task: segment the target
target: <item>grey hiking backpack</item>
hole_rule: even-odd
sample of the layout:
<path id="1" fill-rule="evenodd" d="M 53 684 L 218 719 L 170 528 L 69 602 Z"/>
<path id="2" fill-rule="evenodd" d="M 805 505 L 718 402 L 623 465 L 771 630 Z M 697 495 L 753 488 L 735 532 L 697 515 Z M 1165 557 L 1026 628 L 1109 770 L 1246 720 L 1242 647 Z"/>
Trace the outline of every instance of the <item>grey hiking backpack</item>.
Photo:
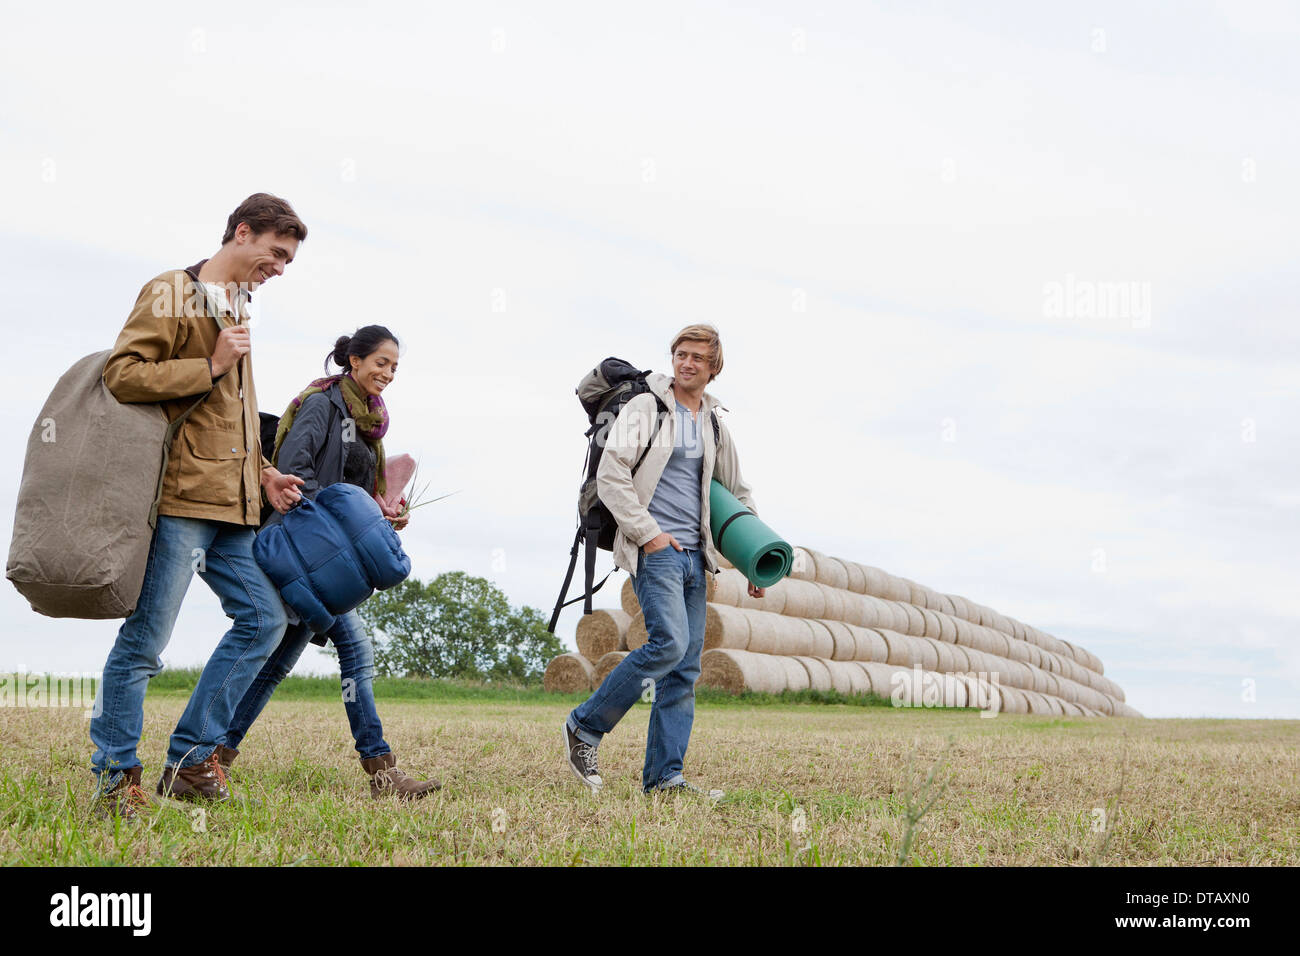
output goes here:
<path id="1" fill-rule="evenodd" d="M 584 434 L 589 439 L 578 503 L 578 525 L 564 582 L 547 629 L 553 633 L 562 609 L 580 600 L 584 602 L 584 614 L 592 613 L 591 597 L 605 584 L 612 571 L 593 587 L 597 549 L 612 551 L 617 522 L 597 495 L 596 474 L 609 431 L 623 408 L 633 397 L 651 391 L 646 381 L 649 370 L 640 371 L 622 359 L 610 357 L 600 363 L 580 381 L 575 391 L 588 417 L 589 427 Z M 583 595 L 566 601 L 579 553 L 585 544 L 585 586 Z M 652 446 L 667 409 L 659 395 L 653 395 L 660 412 L 646 447 L 632 468 L 633 475 L 638 470 Z M 710 413 L 716 444 L 720 444 L 720 428 L 716 415 Z"/>

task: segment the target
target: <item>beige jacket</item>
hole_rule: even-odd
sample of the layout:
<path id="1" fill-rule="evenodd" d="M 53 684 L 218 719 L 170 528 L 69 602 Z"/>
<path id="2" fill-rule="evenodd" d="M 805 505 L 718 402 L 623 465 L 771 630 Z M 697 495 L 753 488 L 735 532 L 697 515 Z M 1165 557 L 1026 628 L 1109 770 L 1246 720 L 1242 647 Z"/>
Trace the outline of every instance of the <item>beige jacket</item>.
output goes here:
<path id="1" fill-rule="evenodd" d="M 268 462 L 261 456 L 259 420 L 250 357 L 245 355 L 238 365 L 213 381 L 209 359 L 221 329 L 244 321 L 247 317 L 226 310 L 218 320 L 206 312 L 205 299 L 195 281 L 201 264 L 161 274 L 144 286 L 105 366 L 103 378 L 108 389 L 121 403 L 157 402 L 172 422 L 205 393 L 211 392 L 183 423 L 174 441 L 164 479 L 159 514 L 258 526 L 263 498 L 259 473 Z"/>
<path id="2" fill-rule="evenodd" d="M 662 533 L 647 508 L 670 457 L 676 440 L 677 414 L 666 415 L 652 446 L 634 477 L 630 471 L 648 444 L 659 408 L 651 394 L 641 394 L 627 402 L 609 432 L 597 471 L 597 495 L 618 522 L 613 551 L 615 565 L 635 575 L 639 548 Z M 747 507 L 756 512 L 750 489 L 741 475 L 735 447 L 725 423 L 719 415 L 721 447 L 715 447 L 713 427 L 706 421 L 710 412 L 723 407 L 715 398 L 705 391 L 700 412 L 703 427 L 699 428 L 703 446 L 701 532 L 706 570 L 716 574 L 719 559 L 711 537 L 709 484 L 714 477 Z M 646 379 L 651 391 L 660 397 L 669 409 L 676 409 L 671 376 L 653 372 Z"/>

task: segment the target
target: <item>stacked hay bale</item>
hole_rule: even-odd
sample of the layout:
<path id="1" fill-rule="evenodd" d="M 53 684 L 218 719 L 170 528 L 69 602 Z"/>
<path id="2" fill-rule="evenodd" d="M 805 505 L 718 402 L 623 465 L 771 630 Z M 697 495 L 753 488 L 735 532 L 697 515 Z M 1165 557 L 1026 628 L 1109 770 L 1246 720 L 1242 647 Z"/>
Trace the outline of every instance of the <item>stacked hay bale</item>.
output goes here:
<path id="1" fill-rule="evenodd" d="M 1084 716 L 1141 716 L 1125 702 L 1123 689 L 1104 675 L 1101 661 L 1091 652 L 959 595 L 944 594 L 877 568 L 825 555 L 813 549 L 797 547 L 792 575 L 767 590 L 763 599 L 749 598 L 745 577 L 733 568 L 723 568 L 711 579 L 700 683 L 733 691 L 835 690 L 845 694 L 871 692 L 915 704 L 976 707 L 1020 713 Z M 621 593 L 621 610 L 597 612 L 579 623 L 579 653 L 590 667 L 592 688 L 623 658 L 610 655 L 633 650 L 648 638 L 629 578 Z M 562 655 L 547 668 L 547 685 L 581 682 L 575 662 L 561 662 Z M 596 660 L 605 668 L 597 679 Z"/>

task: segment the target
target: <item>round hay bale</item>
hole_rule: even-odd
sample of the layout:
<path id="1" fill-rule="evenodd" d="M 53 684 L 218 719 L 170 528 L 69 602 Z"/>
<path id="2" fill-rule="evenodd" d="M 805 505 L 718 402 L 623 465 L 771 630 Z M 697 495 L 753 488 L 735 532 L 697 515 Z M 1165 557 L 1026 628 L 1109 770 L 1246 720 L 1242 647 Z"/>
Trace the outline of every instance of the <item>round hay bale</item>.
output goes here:
<path id="1" fill-rule="evenodd" d="M 855 562 L 847 561 L 842 561 L 846 571 L 848 580 L 848 590 L 859 595 L 866 594 L 866 581 L 865 574 L 862 567 Z"/>
<path id="2" fill-rule="evenodd" d="M 968 621 L 972 620 L 970 611 L 965 599 L 958 595 L 949 595 L 949 598 L 954 607 L 954 616 Z"/>
<path id="3" fill-rule="evenodd" d="M 748 618 L 740 609 L 726 605 L 708 604 L 706 608 L 706 622 L 703 649 L 725 648 L 747 650 L 749 645 L 750 627 Z"/>
<path id="4" fill-rule="evenodd" d="M 969 674 L 959 675 L 965 684 L 967 691 L 967 706 L 981 710 L 997 711 L 1002 709 L 1002 701 L 996 687 L 986 680 L 977 676 Z"/>
<path id="5" fill-rule="evenodd" d="M 997 653 L 1012 660 L 1030 663 L 1032 662 L 1030 648 L 1034 645 L 1014 640 L 998 631 L 991 632 L 995 644 L 999 649 Z"/>
<path id="6" fill-rule="evenodd" d="M 957 616 L 956 609 L 950 596 L 943 593 L 939 593 L 939 610 L 951 617 Z"/>
<path id="7" fill-rule="evenodd" d="M 912 605 L 919 608 L 926 606 L 925 590 L 923 586 L 914 581 L 904 578 L 903 582 L 907 586 L 909 594 L 907 601 Z"/>
<path id="8" fill-rule="evenodd" d="M 840 597 L 843 604 L 844 611 L 842 620 L 849 624 L 861 627 L 866 626 L 874 626 L 874 622 L 875 618 L 874 608 L 869 602 L 868 598 L 860 594 L 849 592 L 841 592 Z"/>
<path id="9" fill-rule="evenodd" d="M 1052 714 L 1052 709 L 1044 697 L 1036 691 L 1026 689 L 1022 691 L 1027 701 L 1030 714 Z"/>
<path id="10" fill-rule="evenodd" d="M 911 621 L 901 603 L 890 600 L 885 603 L 891 618 L 881 624 L 886 627 L 899 633 L 906 633 Z"/>
<path id="11" fill-rule="evenodd" d="M 955 643 L 967 647 L 979 649 L 975 642 L 971 625 L 963 617 L 954 617 L 952 619 L 955 631 Z"/>
<path id="12" fill-rule="evenodd" d="M 924 638 L 936 651 L 938 659 L 936 670 L 940 673 L 947 674 L 952 673 L 957 670 L 955 655 L 951 651 L 952 646 L 944 643 L 934 638 Z"/>
<path id="13" fill-rule="evenodd" d="M 904 690 L 902 699 L 905 703 L 911 701 L 911 672 L 908 668 L 873 662 L 855 661 L 852 666 L 857 666 L 867 675 L 871 692 L 886 699 L 891 699 L 895 686 L 895 674 L 901 674 Z"/>
<path id="14" fill-rule="evenodd" d="M 822 592 L 815 582 L 787 578 L 783 583 L 785 594 L 784 613 L 789 616 L 812 619 L 825 617 L 825 600 Z"/>
<path id="15" fill-rule="evenodd" d="M 704 651 L 701 656 L 701 672 L 700 683 L 704 686 L 715 687 L 737 695 L 746 690 L 763 693 L 778 693 L 784 689 L 784 669 L 769 656 L 730 649 L 719 648 Z"/>
<path id="16" fill-rule="evenodd" d="M 810 655 L 823 659 L 829 659 L 833 657 L 835 645 L 835 637 L 825 622 L 820 620 L 805 620 L 804 622 L 809 628 L 812 633 L 812 651 Z"/>
<path id="17" fill-rule="evenodd" d="M 616 650 L 607 653 L 597 660 L 594 667 L 593 689 L 598 689 L 605 679 L 618 665 L 623 659 L 627 657 L 629 652 L 620 650 Z"/>
<path id="18" fill-rule="evenodd" d="M 786 595 L 788 591 L 785 586 L 787 582 L 783 580 L 770 587 L 766 588 L 763 598 L 753 598 L 748 595 L 748 582 L 743 580 L 742 606 L 762 610 L 768 613 L 781 614 L 785 612 Z"/>
<path id="19" fill-rule="evenodd" d="M 770 615 L 772 626 L 776 636 L 774 653 L 785 656 L 814 656 L 814 642 L 813 629 L 807 620 L 777 615 Z"/>
<path id="20" fill-rule="evenodd" d="M 997 689 L 1001 696 L 1003 712 L 1018 714 L 1026 714 L 1030 713 L 1029 703 L 1023 690 L 1004 684 L 998 684 Z"/>
<path id="21" fill-rule="evenodd" d="M 866 583 L 866 594 L 882 599 L 888 598 L 887 575 L 881 569 L 871 566 L 861 565 Z"/>
<path id="22" fill-rule="evenodd" d="M 856 660 L 886 663 L 888 659 L 888 646 L 884 639 L 878 631 L 873 629 L 850 626 L 855 638 Z"/>
<path id="23" fill-rule="evenodd" d="M 579 653 L 591 661 L 599 661 L 605 654 L 626 648 L 626 635 L 632 617 L 620 609 L 601 609 L 580 617 L 576 629 L 576 642 Z"/>
<path id="24" fill-rule="evenodd" d="M 937 610 L 935 614 L 940 626 L 940 639 L 947 643 L 957 643 L 957 633 L 955 620 L 951 615 Z"/>
<path id="25" fill-rule="evenodd" d="M 620 591 L 620 601 L 622 609 L 630 618 L 634 618 L 640 611 L 639 602 L 635 594 L 632 577 L 628 576 L 624 581 Z"/>
<path id="26" fill-rule="evenodd" d="M 708 599 L 711 603 L 736 607 L 740 607 L 742 600 L 747 596 L 747 583 L 742 573 L 735 569 L 721 570 L 715 577 L 715 589 L 713 595 Z"/>
<path id="27" fill-rule="evenodd" d="M 870 688 L 869 680 L 861 669 L 850 662 L 828 660 L 822 662 L 829 672 L 833 688 L 836 692 L 848 695 L 868 692 Z"/>
<path id="28" fill-rule="evenodd" d="M 920 610 L 916 607 L 910 604 L 903 604 L 902 606 L 907 616 L 907 626 L 904 632 L 914 637 L 920 637 L 924 636 L 926 627 L 924 618 Z"/>
<path id="29" fill-rule="evenodd" d="M 763 612 L 746 609 L 743 611 L 749 622 L 749 641 L 746 649 L 751 652 L 769 654 L 780 654 L 781 637 L 778 631 L 778 621 L 785 620 L 775 615 L 768 615 Z"/>
<path id="30" fill-rule="evenodd" d="M 878 629 L 878 633 L 883 637 L 888 647 L 887 663 L 897 666 L 910 668 L 921 663 L 918 649 L 915 645 L 913 639 L 906 635 L 887 629 Z"/>
<path id="31" fill-rule="evenodd" d="M 819 582 L 818 586 L 823 598 L 823 613 L 817 617 L 821 619 L 828 619 L 841 621 L 845 620 L 845 609 L 841 591 Z"/>
<path id="32" fill-rule="evenodd" d="M 809 689 L 817 691 L 829 691 L 834 689 L 830 671 L 824 662 L 816 658 L 805 656 L 797 656 L 792 658 L 803 666 L 807 674 Z"/>
<path id="33" fill-rule="evenodd" d="M 809 582 L 816 581 L 816 568 L 815 559 L 808 549 L 801 547 L 793 547 L 792 552 L 792 566 L 788 578 Z"/>
<path id="34" fill-rule="evenodd" d="M 592 689 L 595 678 L 595 670 L 591 662 L 581 655 L 569 652 L 561 654 L 551 660 L 545 669 L 543 679 L 544 688 L 547 692 L 568 693 L 586 692 Z"/>
<path id="35" fill-rule="evenodd" d="M 1054 659 L 1056 655 L 1027 642 L 1022 642 L 1010 637 L 1009 639 L 1014 645 L 1025 648 L 1029 654 L 1029 658 L 1028 662 L 1045 670 L 1050 669 L 1046 667 L 1047 658 L 1050 654 Z"/>
<path id="36" fill-rule="evenodd" d="M 937 614 L 933 611 L 927 608 L 918 608 L 919 611 L 922 616 L 924 624 L 923 636 L 937 640 L 942 640 L 942 628 Z"/>
<path id="37" fill-rule="evenodd" d="M 813 556 L 816 564 L 816 580 L 830 587 L 838 589 L 848 589 L 848 571 L 840 559 L 817 553 Z"/>
<path id="38" fill-rule="evenodd" d="M 795 658 L 786 656 L 773 656 L 772 659 L 785 671 L 785 685 L 784 690 L 795 692 L 810 689 L 811 685 L 807 670 Z"/>
<path id="39" fill-rule="evenodd" d="M 648 640 L 648 635 L 643 615 L 639 610 L 630 622 L 625 637 L 625 645 L 627 650 L 632 651 L 645 644 Z"/>
<path id="40" fill-rule="evenodd" d="M 936 643 L 929 639 L 922 637 L 912 637 L 922 668 L 930 672 L 939 672 L 939 658 Z"/>
<path id="41" fill-rule="evenodd" d="M 910 598 L 910 589 L 904 579 L 889 574 L 887 583 L 892 600 L 903 603 L 909 602 Z"/>
<path id="42" fill-rule="evenodd" d="M 956 675 L 949 673 L 944 673 L 941 678 L 942 706 L 953 708 L 963 708 L 967 706 L 967 691 L 965 683 Z"/>
<path id="43" fill-rule="evenodd" d="M 1030 671 L 1032 681 L 1031 685 L 1034 690 L 1040 694 L 1045 695 L 1050 694 L 1050 689 L 1047 672 L 1031 664 L 1025 664 L 1023 666 L 1027 667 Z"/>
<path id="44" fill-rule="evenodd" d="M 956 673 L 967 673 L 972 669 L 968 657 L 967 650 L 959 645 L 955 644 L 946 644 L 949 653 L 952 657 L 954 664 L 953 668 Z"/>
<path id="45" fill-rule="evenodd" d="M 893 613 L 885 601 L 874 596 L 864 595 L 863 599 L 865 611 L 861 620 L 868 623 L 860 623 L 859 626 L 868 627 L 890 626 L 893 622 Z"/>
<path id="46" fill-rule="evenodd" d="M 820 622 L 831 632 L 833 640 L 833 651 L 829 659 L 840 661 L 850 661 L 858 658 L 857 649 L 857 643 L 853 627 L 843 622 L 834 620 L 824 620 Z"/>

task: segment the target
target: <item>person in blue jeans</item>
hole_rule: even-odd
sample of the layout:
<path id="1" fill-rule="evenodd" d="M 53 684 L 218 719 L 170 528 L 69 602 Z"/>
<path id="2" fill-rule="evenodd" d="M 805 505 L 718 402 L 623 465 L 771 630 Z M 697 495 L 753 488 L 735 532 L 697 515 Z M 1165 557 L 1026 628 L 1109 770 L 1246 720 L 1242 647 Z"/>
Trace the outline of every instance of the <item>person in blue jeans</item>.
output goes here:
<path id="1" fill-rule="evenodd" d="M 387 495 L 383 441 L 390 420 L 381 394 L 394 378 L 399 364 L 399 343 L 387 328 L 371 324 L 338 339 L 326 360 L 326 372 L 331 360 L 346 371 L 316 380 L 291 402 L 279 424 L 272 461 L 304 479 L 303 494 L 310 499 L 327 486 L 344 480 L 380 497 Z M 397 758 L 385 740 L 373 693 L 373 643 L 355 610 L 339 616 L 325 635 L 314 635 L 304 623 L 290 623 L 281 642 L 239 702 L 219 754 L 224 768 L 228 771 L 248 731 L 280 683 L 290 672 L 309 643 L 323 644 L 328 638 L 338 653 L 344 706 L 363 770 L 370 775 L 371 797 L 395 796 L 408 800 L 422 797 L 442 786 L 438 780 L 417 780 L 397 767 Z M 396 530 L 405 529 L 410 514 L 381 504 Z M 267 527 L 279 521 L 278 515 L 269 516 Z"/>
<path id="2" fill-rule="evenodd" d="M 730 433 L 717 417 L 718 401 L 704 390 L 724 366 L 718 331 L 709 325 L 691 325 L 679 332 L 670 347 L 674 377 L 653 373 L 646 377 L 650 391 L 628 400 L 609 432 L 597 471 L 597 494 L 618 523 L 613 549 L 615 564 L 631 573 L 649 639 L 621 661 L 589 699 L 569 713 L 564 726 L 565 761 L 578 779 L 595 792 L 603 786 L 596 755 L 600 743 L 637 700 L 649 700 L 651 707 L 641 784 L 643 792 L 706 792 L 685 779 L 684 763 L 694 719 L 695 683 L 699 676 L 705 627 L 706 573 L 717 573 L 718 559 L 710 533 L 709 484 L 715 478 L 755 513 L 750 487 L 743 480 Z M 760 599 L 766 592 L 750 583 L 749 594 Z M 656 429 L 659 402 L 668 410 Z M 710 789 L 707 796 L 718 800 L 723 792 Z"/>
<path id="3" fill-rule="evenodd" d="M 252 545 L 261 516 L 262 494 L 275 511 L 286 511 L 299 497 L 300 478 L 279 472 L 261 455 L 247 306 L 252 290 L 286 270 L 307 230 L 286 201 L 261 192 L 246 199 L 230 215 L 219 251 L 194 266 L 161 274 L 144 287 L 104 366 L 103 383 L 120 403 L 157 403 L 170 423 L 180 422 L 164 473 L 142 587 L 134 609 L 121 626 L 102 673 L 97 711 L 89 726 L 96 784 L 94 802 L 101 815 L 136 819 L 151 803 L 141 784 L 142 765 L 137 755 L 148 679 L 162 671 L 161 659 L 191 580 L 196 573 L 218 597 L 232 624 L 209 658 L 171 737 L 157 795 L 195 801 L 225 801 L 230 795 L 215 753 L 237 702 L 283 634 L 287 619 L 275 588 L 253 560 Z"/>

